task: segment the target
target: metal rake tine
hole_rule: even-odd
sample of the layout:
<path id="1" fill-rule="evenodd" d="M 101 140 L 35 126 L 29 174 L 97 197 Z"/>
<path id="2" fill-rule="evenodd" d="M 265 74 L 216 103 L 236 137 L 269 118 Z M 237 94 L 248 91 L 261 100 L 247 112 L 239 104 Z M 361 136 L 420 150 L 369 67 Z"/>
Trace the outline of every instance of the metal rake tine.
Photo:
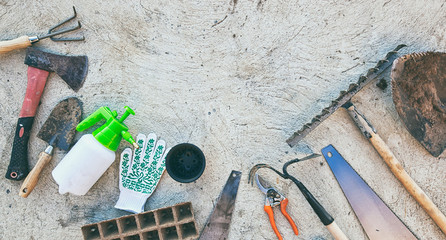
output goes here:
<path id="1" fill-rule="evenodd" d="M 53 32 L 53 31 L 66 23 L 76 18 L 77 17 L 77 13 L 74 6 L 73 5 L 73 9 L 74 15 L 61 22 L 54 26 L 49 29 L 48 34 L 47 36 L 41 38 L 49 37 L 53 41 L 81 41 L 85 40 L 85 37 L 84 36 L 76 38 L 54 38 L 54 36 L 73 31 L 82 27 L 79 21 L 77 22 L 78 24 L 74 27 L 64 30 L 59 31 L 57 32 Z"/>

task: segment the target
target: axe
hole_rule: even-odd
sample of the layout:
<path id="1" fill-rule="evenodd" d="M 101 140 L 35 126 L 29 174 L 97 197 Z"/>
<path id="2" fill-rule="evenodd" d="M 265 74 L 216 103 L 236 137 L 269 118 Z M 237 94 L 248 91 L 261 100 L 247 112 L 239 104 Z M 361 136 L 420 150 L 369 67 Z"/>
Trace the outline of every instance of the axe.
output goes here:
<path id="1" fill-rule="evenodd" d="M 12 180 L 20 180 L 24 178 L 28 175 L 29 169 L 27 156 L 28 150 L 28 142 L 32 125 L 49 73 L 54 72 L 62 78 L 76 93 L 82 85 L 87 73 L 88 64 L 88 60 L 86 56 L 65 56 L 46 52 L 30 47 L 26 53 L 25 62 L 28 66 L 28 82 L 25 96 L 19 116 L 15 133 L 10 162 L 6 173 L 5 177 Z"/>

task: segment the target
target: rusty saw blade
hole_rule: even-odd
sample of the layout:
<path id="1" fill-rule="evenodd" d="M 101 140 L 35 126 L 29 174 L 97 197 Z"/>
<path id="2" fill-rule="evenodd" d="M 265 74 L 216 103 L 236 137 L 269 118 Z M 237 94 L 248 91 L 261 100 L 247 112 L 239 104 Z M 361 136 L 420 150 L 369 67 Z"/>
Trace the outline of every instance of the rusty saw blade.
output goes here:
<path id="1" fill-rule="evenodd" d="M 226 240 L 229 233 L 232 216 L 234 210 L 236 197 L 241 177 L 241 172 L 237 171 L 232 171 L 222 191 L 219 199 L 211 215 L 206 223 L 204 228 L 200 236 L 199 240 Z"/>
<path id="2" fill-rule="evenodd" d="M 337 99 L 333 100 L 331 104 L 327 107 L 322 110 L 322 113 L 314 117 L 310 122 L 306 124 L 299 130 L 292 135 L 287 141 L 288 145 L 292 147 L 294 146 L 302 139 L 307 135 L 323 121 L 326 119 L 340 107 L 349 101 L 352 97 L 369 83 L 376 78 L 392 65 L 393 61 L 398 57 L 397 52 L 406 45 L 398 45 L 394 50 L 390 52 L 386 55 L 385 59 L 379 61 L 375 67 L 370 69 L 365 76 L 361 76 L 357 82 L 350 85 L 347 91 L 342 91 Z"/>

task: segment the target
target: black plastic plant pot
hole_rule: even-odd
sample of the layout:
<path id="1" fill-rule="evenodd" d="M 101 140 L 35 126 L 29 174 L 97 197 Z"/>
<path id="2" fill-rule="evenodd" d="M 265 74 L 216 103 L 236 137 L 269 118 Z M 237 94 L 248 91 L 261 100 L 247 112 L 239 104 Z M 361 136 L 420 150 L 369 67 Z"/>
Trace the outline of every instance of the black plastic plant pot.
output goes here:
<path id="1" fill-rule="evenodd" d="M 192 144 L 187 143 L 183 143 L 175 146 L 170 150 L 166 157 L 166 169 L 169 175 L 175 180 L 182 183 L 187 183 L 192 182 L 199 178 L 202 174 L 205 168 L 205 157 L 202 151 L 196 146 Z"/>

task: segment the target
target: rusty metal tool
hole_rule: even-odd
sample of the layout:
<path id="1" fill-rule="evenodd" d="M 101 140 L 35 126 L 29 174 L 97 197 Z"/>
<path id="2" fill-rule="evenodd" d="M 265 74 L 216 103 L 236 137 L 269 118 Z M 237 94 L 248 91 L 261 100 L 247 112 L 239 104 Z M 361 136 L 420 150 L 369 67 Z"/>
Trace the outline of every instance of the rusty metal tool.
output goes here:
<path id="1" fill-rule="evenodd" d="M 75 134 L 75 129 L 81 118 L 82 112 L 82 103 L 77 97 L 72 97 L 59 102 L 52 111 L 40 130 L 37 136 L 44 141 L 48 142 L 49 146 L 44 151 L 39 154 L 39 159 L 24 181 L 20 189 L 19 195 L 25 198 L 29 195 L 36 185 L 39 179 L 40 174 L 43 169 L 52 158 L 54 146 L 66 151 L 72 146 Z"/>
<path id="2" fill-rule="evenodd" d="M 347 91 L 342 91 L 337 99 L 333 100 L 331 104 L 327 107 L 322 110 L 322 113 L 314 117 L 311 122 L 307 123 L 299 130 L 292 135 L 287 141 L 290 147 L 294 146 L 307 135 L 323 121 L 326 119 L 339 108 L 346 103 L 350 101 L 351 98 L 365 86 L 369 84 L 373 80 L 377 79 L 385 70 L 392 66 L 393 61 L 398 57 L 397 52 L 406 45 L 398 45 L 394 50 L 390 52 L 386 55 L 385 59 L 379 61 L 375 67 L 369 70 L 365 76 L 361 76 L 357 82 L 350 85 Z"/>
<path id="3" fill-rule="evenodd" d="M 331 169 L 343 192 L 355 213 L 370 240 L 393 240 L 395 239 L 418 240 L 413 234 L 372 189 L 344 159 L 331 144 L 321 150 L 323 155 Z"/>
<path id="4" fill-rule="evenodd" d="M 25 62 L 28 66 L 28 82 L 25 96 L 19 116 L 15 133 L 10 162 L 5 177 L 12 180 L 20 180 L 26 177 L 28 173 L 28 161 L 27 157 L 28 151 L 28 143 L 31 129 L 38 105 L 46 83 L 49 73 L 54 72 L 58 75 L 75 91 L 79 90 L 87 74 L 88 64 L 88 60 L 86 56 L 66 56 L 48 53 L 31 47 L 27 49 Z"/>
<path id="5" fill-rule="evenodd" d="M 242 173 L 238 171 L 233 170 L 230 175 L 221 193 L 216 205 L 215 205 L 214 209 L 206 223 L 204 228 L 200 235 L 199 240 L 224 240 L 228 238 L 232 216 L 235 206 L 235 202 Z"/>
<path id="6" fill-rule="evenodd" d="M 289 145 L 293 146 L 313 129 L 320 124 L 320 122 L 327 118 L 337 109 L 341 106 L 347 110 L 350 116 L 363 135 L 368 139 L 378 153 L 386 163 L 394 175 L 414 198 L 446 235 L 446 217 L 433 202 L 409 175 L 387 145 L 377 133 L 375 129 L 371 124 L 356 108 L 349 100 L 366 85 L 373 80 L 378 78 L 384 71 L 392 65 L 397 56 L 397 51 L 405 45 L 400 45 L 393 51 L 388 53 L 385 59 L 378 62 L 375 68 L 370 70 L 365 77 L 360 77 L 359 81 L 355 84 L 351 84 L 348 90 L 341 92 L 340 96 L 328 107 L 323 109 L 322 114 L 317 116 L 309 123 L 287 140 Z"/>
<path id="7" fill-rule="evenodd" d="M 34 43 L 46 38 L 49 38 L 54 41 L 82 41 L 86 39 L 83 36 L 74 38 L 55 38 L 53 37 L 76 30 L 82 28 L 80 23 L 78 20 L 76 26 L 64 29 L 57 31 L 53 31 L 56 29 L 69 22 L 78 16 L 75 7 L 73 6 L 74 15 L 49 29 L 48 34 L 37 36 L 22 36 L 12 40 L 0 41 L 0 54 L 8 52 L 14 50 L 29 47 Z"/>
<path id="8" fill-rule="evenodd" d="M 276 190 L 271 184 L 258 175 L 258 173 L 255 173 L 255 180 L 258 187 L 265 195 L 265 201 L 264 210 L 268 215 L 270 223 L 275 233 L 279 240 L 283 239 L 281 235 L 276 226 L 274 216 L 273 207 L 280 205 L 280 209 L 283 214 L 290 224 L 296 236 L 298 235 L 298 229 L 295 223 L 289 214 L 287 213 L 286 208 L 288 203 L 288 199 L 283 195 Z"/>
<path id="9" fill-rule="evenodd" d="M 395 60 L 392 67 L 391 77 L 392 81 L 392 93 L 393 99 L 396 109 L 406 128 L 413 137 L 420 142 L 425 149 L 436 158 L 443 152 L 446 147 L 446 53 L 434 52 L 424 52 L 405 55 Z"/>
<path id="10" fill-rule="evenodd" d="M 335 240 L 347 240 L 347 237 L 339 227 L 336 223 L 334 219 L 324 208 L 304 185 L 304 184 L 294 177 L 288 173 L 287 168 L 292 164 L 302 161 L 314 158 L 320 156 L 319 154 L 313 154 L 306 157 L 300 159 L 296 159 L 289 161 L 284 164 L 282 169 L 283 173 L 275 169 L 267 164 L 258 164 L 252 167 L 249 174 L 248 183 L 253 183 L 256 172 L 261 168 L 267 168 L 272 170 L 280 176 L 285 179 L 289 179 L 293 181 L 299 189 L 314 211 L 323 224 L 324 224 Z"/>

